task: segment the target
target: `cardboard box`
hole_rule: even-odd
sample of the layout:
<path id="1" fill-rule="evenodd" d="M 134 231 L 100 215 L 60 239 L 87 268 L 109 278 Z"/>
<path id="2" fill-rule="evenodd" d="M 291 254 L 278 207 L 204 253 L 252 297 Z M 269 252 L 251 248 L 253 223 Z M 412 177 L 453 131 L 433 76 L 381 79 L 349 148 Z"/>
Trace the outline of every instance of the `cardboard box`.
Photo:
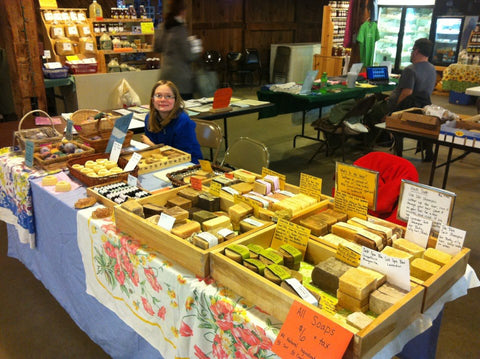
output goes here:
<path id="1" fill-rule="evenodd" d="M 440 119 L 436 117 L 420 114 L 418 109 L 409 109 L 404 111 L 394 113 L 386 118 L 386 127 L 399 130 L 421 134 L 434 137 L 438 137 L 440 130 Z"/>
<path id="2" fill-rule="evenodd" d="M 380 315 L 369 325 L 361 330 L 352 327 L 337 315 L 333 316 L 319 308 L 308 303 L 286 290 L 225 256 L 223 252 L 224 248 L 212 250 L 210 265 L 212 277 L 235 292 L 240 293 L 249 302 L 258 306 L 282 322 L 286 319 L 291 306 L 294 301 L 298 301 L 352 332 L 354 336 L 346 352 L 346 357 L 361 358 L 371 357 L 395 337 L 412 322 L 417 318 L 421 310 L 425 289 L 419 285 L 412 288 L 410 292 L 386 311 Z M 305 260 L 310 263 L 317 263 L 335 255 L 335 250 L 318 242 L 310 241 L 307 248 Z M 270 226 L 234 242 L 241 244 L 255 243 L 269 248 L 275 230 L 275 226 Z"/>

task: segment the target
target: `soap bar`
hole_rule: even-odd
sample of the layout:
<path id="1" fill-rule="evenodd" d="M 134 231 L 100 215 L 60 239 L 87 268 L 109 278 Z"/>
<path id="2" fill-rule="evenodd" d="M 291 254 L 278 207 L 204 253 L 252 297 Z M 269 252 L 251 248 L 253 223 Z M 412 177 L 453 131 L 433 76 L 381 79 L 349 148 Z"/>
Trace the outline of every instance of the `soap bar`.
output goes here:
<path id="1" fill-rule="evenodd" d="M 284 264 L 283 260 L 283 256 L 277 251 L 271 248 L 267 248 L 263 250 L 258 254 L 259 261 L 260 260 L 267 265 L 272 264 L 279 264 L 283 265 Z"/>
<path id="2" fill-rule="evenodd" d="M 180 196 L 175 196 L 167 200 L 166 207 L 172 207 L 177 206 L 187 210 L 192 207 L 192 201 L 190 201 L 190 200 Z"/>
<path id="3" fill-rule="evenodd" d="M 239 169 L 234 171 L 233 172 L 234 177 L 243 182 L 252 183 L 252 187 L 254 182 L 257 176 L 253 173 L 249 171 L 243 169 Z"/>
<path id="4" fill-rule="evenodd" d="M 192 206 L 196 206 L 198 201 L 198 196 L 199 196 L 201 192 L 192 188 L 193 187 L 187 187 L 178 191 L 177 194 L 179 196 L 187 199 L 191 201 L 192 205 Z"/>
<path id="5" fill-rule="evenodd" d="M 220 197 L 211 195 L 207 193 L 203 193 L 199 195 L 197 204 L 199 208 L 212 212 L 214 212 L 220 210 Z"/>
<path id="6" fill-rule="evenodd" d="M 452 257 L 451 255 L 436 249 L 432 248 L 427 248 L 423 255 L 423 258 L 438 265 L 442 266 L 446 264 L 450 261 Z"/>
<path id="7" fill-rule="evenodd" d="M 212 247 L 216 246 L 219 242 L 217 237 L 213 234 L 208 232 L 201 232 L 193 236 L 192 243 L 196 246 L 205 250 Z"/>
<path id="8" fill-rule="evenodd" d="M 333 209 L 328 209 L 322 212 L 322 213 L 326 214 L 335 218 L 336 218 L 337 222 L 343 221 L 347 221 L 348 217 L 347 214 Z"/>
<path id="9" fill-rule="evenodd" d="M 373 319 L 362 312 L 353 312 L 347 316 L 347 324 L 348 324 L 360 330 L 364 329 L 366 327 L 371 323 L 372 323 Z"/>
<path id="10" fill-rule="evenodd" d="M 239 222 L 250 214 L 254 213 L 253 212 L 253 207 L 249 206 L 248 207 L 248 208 L 239 204 L 234 204 L 228 208 L 228 215 L 235 226 L 236 223 L 239 229 Z"/>
<path id="11" fill-rule="evenodd" d="M 405 259 L 409 260 L 410 264 L 414 259 L 413 255 L 405 251 L 389 246 L 386 246 L 381 252 L 386 255 L 397 258 Z"/>
<path id="12" fill-rule="evenodd" d="M 393 247 L 407 252 L 411 254 L 416 258 L 420 258 L 422 257 L 425 250 L 424 248 L 416 244 L 415 243 L 403 238 L 400 238 L 393 242 Z"/>
<path id="13" fill-rule="evenodd" d="M 55 191 L 58 192 L 67 192 L 71 190 L 71 186 L 70 182 L 62 180 L 60 181 L 58 181 L 55 185 Z"/>
<path id="14" fill-rule="evenodd" d="M 371 275 L 376 279 L 375 282 L 374 288 L 376 289 L 383 285 L 386 281 L 387 278 L 385 274 L 375 271 L 375 270 L 359 266 L 357 269 Z"/>
<path id="15" fill-rule="evenodd" d="M 228 228 L 217 228 L 213 230 L 212 229 L 211 233 L 215 234 L 219 240 L 219 243 L 229 240 L 236 237 L 237 235 L 232 229 Z"/>
<path id="16" fill-rule="evenodd" d="M 136 200 L 132 199 L 129 199 L 120 205 L 121 207 L 122 208 L 135 214 L 143 218 L 145 218 L 145 216 L 143 210 L 143 206 L 139 204 Z"/>
<path id="17" fill-rule="evenodd" d="M 255 217 L 251 216 L 240 221 L 240 232 L 243 233 L 256 229 L 263 226 L 270 222 L 266 222 L 259 219 Z"/>
<path id="18" fill-rule="evenodd" d="M 240 182 L 230 186 L 230 187 L 241 194 L 244 194 L 249 192 L 253 190 L 254 186 L 253 183 L 241 182 Z"/>
<path id="19" fill-rule="evenodd" d="M 354 237 L 355 238 L 355 242 L 361 245 L 369 248 L 375 250 L 379 251 L 383 249 L 384 245 L 382 237 L 365 229 L 361 228 L 360 227 Z"/>
<path id="20" fill-rule="evenodd" d="M 338 248 L 338 245 L 342 245 L 351 249 L 356 252 L 360 254 L 362 253 L 362 247 L 358 244 L 354 242 L 349 241 L 339 236 L 332 233 L 330 233 L 326 235 L 321 237 L 321 240 L 332 246 L 334 248 Z"/>
<path id="21" fill-rule="evenodd" d="M 52 186 L 56 184 L 58 180 L 56 176 L 52 175 L 48 175 L 42 178 L 42 186 Z"/>
<path id="22" fill-rule="evenodd" d="M 382 239 L 385 246 L 386 244 L 388 239 L 391 238 L 392 234 L 392 230 L 390 228 L 375 224 L 359 218 L 354 217 L 349 220 L 348 219 L 348 223 L 358 226 L 382 237 Z"/>
<path id="23" fill-rule="evenodd" d="M 254 182 L 253 187 L 253 191 L 262 195 L 266 195 L 271 192 L 272 187 L 271 183 L 268 182 L 263 180 L 258 179 Z"/>
<path id="24" fill-rule="evenodd" d="M 249 243 L 247 246 L 250 252 L 250 258 L 258 258 L 261 251 L 265 249 L 260 245 L 252 243 Z"/>
<path id="25" fill-rule="evenodd" d="M 332 233 L 346 239 L 347 240 L 351 241 L 356 242 L 355 237 L 359 229 L 359 227 L 354 226 L 345 222 L 337 222 L 336 224 L 332 225 L 331 229 L 331 233 Z"/>
<path id="26" fill-rule="evenodd" d="M 146 218 L 156 215 L 160 215 L 166 209 L 165 207 L 150 203 L 146 203 L 144 204 L 143 205 L 143 211 Z"/>
<path id="27" fill-rule="evenodd" d="M 301 219 L 299 224 L 311 230 L 311 234 L 315 236 L 322 236 L 327 234 L 328 232 L 328 228 L 327 223 L 324 222 L 319 219 L 318 215 L 314 215 Z"/>
<path id="28" fill-rule="evenodd" d="M 243 265 L 247 268 L 255 272 L 261 274 L 259 275 L 264 275 L 264 271 L 266 267 L 266 265 L 261 261 L 257 259 L 253 258 L 248 258 L 243 260 Z"/>
<path id="29" fill-rule="evenodd" d="M 284 265 L 289 268 L 291 269 L 298 270 L 300 266 L 300 264 L 302 257 L 302 253 L 300 250 L 293 246 L 289 244 L 284 244 L 279 247 L 279 251 L 283 256 Z"/>
<path id="30" fill-rule="evenodd" d="M 199 222 L 200 224 L 204 222 L 205 221 L 215 218 L 216 216 L 215 214 L 209 211 L 204 210 L 200 210 L 195 212 L 192 214 L 192 220 Z"/>
<path id="31" fill-rule="evenodd" d="M 415 258 L 411 263 L 410 268 L 410 272 L 411 276 L 415 277 L 421 280 L 425 281 L 438 271 L 442 267 L 439 265 L 429 261 L 422 258 Z"/>
<path id="32" fill-rule="evenodd" d="M 174 206 L 174 207 L 167 208 L 163 213 L 173 217 L 176 218 L 175 223 L 176 224 L 182 223 L 188 220 L 189 216 L 189 212 L 186 210 L 178 206 Z"/>
<path id="33" fill-rule="evenodd" d="M 356 268 L 351 268 L 341 276 L 339 280 L 339 290 L 357 299 L 363 299 L 369 295 L 375 288 L 376 278 L 372 275 Z"/>
<path id="34" fill-rule="evenodd" d="M 349 294 L 345 293 L 339 289 L 337 292 L 338 305 L 343 308 L 354 312 L 358 311 L 359 312 L 366 312 L 369 307 L 369 298 L 368 294 L 365 298 L 360 299 L 353 297 Z"/>
<path id="35" fill-rule="evenodd" d="M 245 259 L 249 258 L 250 253 L 248 248 L 244 245 L 238 244 L 230 244 L 225 248 L 224 252 L 227 257 L 237 262 L 242 264 Z"/>
<path id="36" fill-rule="evenodd" d="M 380 287 L 376 290 L 371 293 L 369 301 L 369 309 L 373 312 L 379 315 L 385 311 L 402 298 L 407 292 L 389 283 L 385 283 Z"/>
<path id="37" fill-rule="evenodd" d="M 189 237 L 193 234 L 201 231 L 200 225 L 199 223 L 195 221 L 188 220 L 185 222 L 177 225 L 175 224 L 171 232 L 175 235 L 184 239 Z"/>
<path id="38" fill-rule="evenodd" d="M 205 231 L 210 231 L 219 228 L 228 228 L 232 229 L 232 225 L 230 221 L 230 218 L 226 216 L 220 216 L 213 218 L 203 222 L 202 225 L 202 229 Z"/>
<path id="39" fill-rule="evenodd" d="M 312 272 L 312 283 L 319 288 L 330 292 L 335 294 L 339 286 L 339 278 L 346 272 L 353 267 L 333 257 L 329 257 L 329 258 L 317 264 L 314 268 Z"/>
<path id="40" fill-rule="evenodd" d="M 275 283 L 276 284 L 280 285 L 282 281 L 287 280 L 285 279 L 291 278 L 291 271 L 286 267 L 282 265 L 276 264 L 270 264 L 265 268 L 264 273 L 265 278 Z"/>

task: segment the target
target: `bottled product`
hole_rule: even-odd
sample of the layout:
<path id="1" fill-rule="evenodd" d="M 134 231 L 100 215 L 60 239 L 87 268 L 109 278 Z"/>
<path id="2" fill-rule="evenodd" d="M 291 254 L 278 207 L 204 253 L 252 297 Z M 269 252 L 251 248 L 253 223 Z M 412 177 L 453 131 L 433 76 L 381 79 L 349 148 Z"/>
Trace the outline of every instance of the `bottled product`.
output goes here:
<path id="1" fill-rule="evenodd" d="M 103 50 L 112 50 L 113 48 L 112 40 L 111 39 L 109 35 L 105 33 L 103 33 L 99 40 L 100 42 L 100 49 Z"/>
<path id="2" fill-rule="evenodd" d="M 327 73 L 327 72 L 323 72 L 321 79 L 321 87 L 322 89 L 326 89 L 327 85 L 328 78 Z"/>
<path id="3" fill-rule="evenodd" d="M 93 0 L 89 7 L 89 18 L 96 20 L 100 20 L 103 19 L 103 12 L 101 7 L 100 4 L 98 4 L 96 0 Z"/>

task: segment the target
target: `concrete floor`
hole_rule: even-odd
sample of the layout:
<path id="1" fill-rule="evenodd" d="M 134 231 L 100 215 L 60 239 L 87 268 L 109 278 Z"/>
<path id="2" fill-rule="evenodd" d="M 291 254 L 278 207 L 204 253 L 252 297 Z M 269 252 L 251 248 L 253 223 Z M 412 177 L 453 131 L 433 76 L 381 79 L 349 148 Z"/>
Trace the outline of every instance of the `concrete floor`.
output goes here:
<path id="1" fill-rule="evenodd" d="M 3 225 L 0 229 L 0 271 L 1 275 L 0 290 L 0 358 L 10 359 L 37 358 L 102 358 L 108 356 L 80 330 L 40 282 L 18 261 L 7 257 L 6 252 L 6 237 Z M 323 178 L 323 193 L 330 194 L 333 187 L 333 176 L 336 161 L 341 161 L 341 151 L 326 159 L 324 152 L 318 154 L 312 162 L 308 162 L 319 144 L 307 139 L 298 138 L 296 148 L 293 148 L 293 136 L 301 132 L 298 116 L 286 115 L 258 120 L 255 114 L 229 119 L 229 142 L 240 136 L 252 137 L 266 144 L 270 152 L 270 169 L 286 174 L 288 183 L 298 184 L 301 172 Z M 472 249 L 468 263 L 480 274 L 480 243 L 476 237 L 480 230 L 480 223 L 475 214 L 480 208 L 480 179 L 479 174 L 480 156 L 472 154 L 452 165 L 446 189 L 457 194 L 454 212 L 452 226 L 468 231 L 465 246 Z M 468 295 L 446 305 L 443 318 L 437 351 L 437 358 L 480 358 L 480 315 L 477 308 L 480 301 L 480 287 L 469 291 Z M 414 164 L 419 172 L 421 183 L 428 183 L 430 164 L 422 162 L 420 156 L 412 151 L 405 151 L 404 156 Z M 457 106 L 448 104 L 448 97 L 434 96 L 433 102 L 454 112 L 473 115 L 477 112 L 475 106 Z M 346 162 L 350 163 L 364 154 L 355 141 L 347 143 Z M 234 89 L 234 96 L 256 98 L 256 88 Z M 12 137 L 8 133 L 8 125 L 0 124 L 1 132 L 6 140 L 2 145 L 9 145 Z M 433 186 L 440 187 L 443 175 L 443 169 L 439 169 Z M 314 137 L 315 133 L 308 124 L 305 131 Z M 442 149 L 439 159 L 446 159 L 446 151 Z M 388 151 L 388 148 L 376 147 L 375 150 Z M 413 142 L 406 143 L 405 148 L 412 147 Z"/>

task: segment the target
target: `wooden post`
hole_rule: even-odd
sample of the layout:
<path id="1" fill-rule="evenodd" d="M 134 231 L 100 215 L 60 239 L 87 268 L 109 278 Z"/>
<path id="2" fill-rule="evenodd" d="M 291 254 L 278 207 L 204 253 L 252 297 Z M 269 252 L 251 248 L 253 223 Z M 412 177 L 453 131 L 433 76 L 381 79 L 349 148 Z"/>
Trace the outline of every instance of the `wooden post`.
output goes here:
<path id="1" fill-rule="evenodd" d="M 331 6 L 324 6 L 323 9 L 322 27 L 321 42 L 321 55 L 326 56 L 332 56 L 333 39 L 333 35 L 334 29 L 333 23 L 331 19 Z"/>
<path id="2" fill-rule="evenodd" d="M 30 0 L 19 0 L 15 1 L 0 1 L 0 9 L 2 16 L 0 16 L 0 46 L 6 49 L 10 71 L 10 76 L 16 116 L 20 118 L 25 114 L 36 107 L 46 111 L 46 97 L 41 64 L 41 57 L 39 53 L 37 25 L 34 5 L 34 1 Z"/>

